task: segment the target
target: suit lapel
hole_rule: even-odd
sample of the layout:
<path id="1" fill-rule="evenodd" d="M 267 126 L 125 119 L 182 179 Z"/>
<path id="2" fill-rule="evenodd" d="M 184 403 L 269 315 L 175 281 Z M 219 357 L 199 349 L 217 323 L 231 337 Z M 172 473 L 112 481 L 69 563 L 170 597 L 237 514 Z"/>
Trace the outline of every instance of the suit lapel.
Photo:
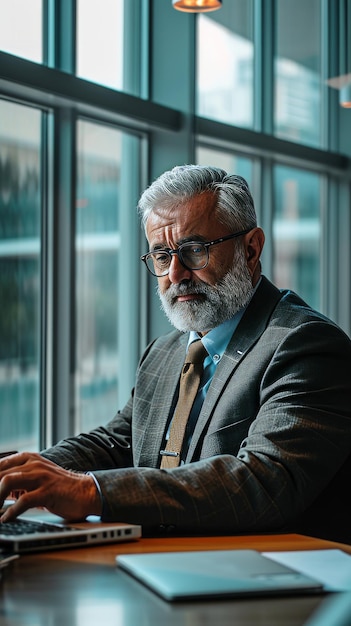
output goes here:
<path id="1" fill-rule="evenodd" d="M 169 355 L 169 361 L 167 371 L 161 371 L 153 395 L 149 413 L 147 419 L 144 424 L 144 435 L 139 455 L 136 454 L 135 461 L 137 465 L 155 467 L 159 465 L 160 457 L 159 453 L 161 448 L 164 434 L 172 407 L 180 376 L 185 357 L 188 333 L 180 336 L 178 341 L 172 349 L 172 354 Z"/>
<path id="2" fill-rule="evenodd" d="M 233 375 L 238 365 L 252 348 L 265 330 L 273 310 L 282 296 L 280 291 L 263 276 L 261 282 L 248 307 L 233 335 L 217 369 L 209 388 L 193 434 L 186 461 L 190 463 L 198 444 L 208 423 L 212 417 L 219 399 L 230 379 Z"/>

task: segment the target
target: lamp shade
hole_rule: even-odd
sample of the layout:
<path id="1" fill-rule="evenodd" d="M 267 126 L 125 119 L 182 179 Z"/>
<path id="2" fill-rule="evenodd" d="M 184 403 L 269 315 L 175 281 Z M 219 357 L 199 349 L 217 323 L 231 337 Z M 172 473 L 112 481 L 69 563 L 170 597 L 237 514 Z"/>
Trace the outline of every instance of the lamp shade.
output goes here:
<path id="1" fill-rule="evenodd" d="M 222 0 L 172 0 L 174 8 L 180 11 L 191 13 L 196 13 L 213 11 L 221 8 L 222 4 Z"/>

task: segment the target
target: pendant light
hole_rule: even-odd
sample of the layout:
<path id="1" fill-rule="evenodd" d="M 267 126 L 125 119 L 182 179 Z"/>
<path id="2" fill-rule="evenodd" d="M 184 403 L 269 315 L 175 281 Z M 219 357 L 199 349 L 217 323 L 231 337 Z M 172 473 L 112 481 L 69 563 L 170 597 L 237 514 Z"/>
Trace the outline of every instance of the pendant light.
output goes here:
<path id="1" fill-rule="evenodd" d="M 191 13 L 197 13 L 213 11 L 221 8 L 222 4 L 222 0 L 172 0 L 174 8 L 180 11 Z"/>

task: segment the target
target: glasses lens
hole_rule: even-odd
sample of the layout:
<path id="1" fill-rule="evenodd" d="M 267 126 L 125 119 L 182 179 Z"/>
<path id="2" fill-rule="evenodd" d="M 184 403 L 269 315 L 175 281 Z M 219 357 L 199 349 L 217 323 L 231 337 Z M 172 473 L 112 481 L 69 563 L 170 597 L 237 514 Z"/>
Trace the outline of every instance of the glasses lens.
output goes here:
<path id="1" fill-rule="evenodd" d="M 183 263 L 190 269 L 200 269 L 204 268 L 207 264 L 208 260 L 208 255 L 207 248 L 203 245 L 200 242 L 195 243 L 183 244 L 180 248 L 180 256 Z"/>
<path id="2" fill-rule="evenodd" d="M 146 262 L 150 271 L 157 276 L 161 276 L 166 274 L 169 268 L 171 260 L 171 256 L 165 251 L 162 251 L 150 254 L 146 258 Z"/>

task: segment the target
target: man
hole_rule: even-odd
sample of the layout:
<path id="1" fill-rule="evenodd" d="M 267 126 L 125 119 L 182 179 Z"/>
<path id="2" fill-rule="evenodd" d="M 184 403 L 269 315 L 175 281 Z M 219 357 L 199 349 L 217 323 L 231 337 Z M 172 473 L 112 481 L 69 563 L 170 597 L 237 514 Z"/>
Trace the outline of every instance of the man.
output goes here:
<path id="1" fill-rule="evenodd" d="M 0 461 L 0 501 L 16 490 L 25 490 L 1 518 L 5 522 L 32 506 L 40 505 L 69 519 L 100 513 L 104 521 L 121 520 L 143 524 L 144 533 L 236 533 L 293 530 L 346 541 L 351 539 L 349 492 L 351 439 L 351 341 L 334 323 L 312 309 L 291 291 L 280 291 L 261 275 L 260 257 L 264 243 L 264 233 L 257 225 L 252 198 L 245 180 L 213 167 L 183 166 L 161 175 L 142 195 L 139 206 L 151 252 L 141 258 L 156 278 L 163 308 L 176 330 L 154 341 L 145 351 L 137 370 L 135 387 L 128 403 L 106 426 L 64 441 L 40 454 L 19 453 Z M 188 420 L 179 455 L 168 451 L 179 390 L 179 380 L 188 344 L 199 338 L 206 350 L 200 387 Z"/>

